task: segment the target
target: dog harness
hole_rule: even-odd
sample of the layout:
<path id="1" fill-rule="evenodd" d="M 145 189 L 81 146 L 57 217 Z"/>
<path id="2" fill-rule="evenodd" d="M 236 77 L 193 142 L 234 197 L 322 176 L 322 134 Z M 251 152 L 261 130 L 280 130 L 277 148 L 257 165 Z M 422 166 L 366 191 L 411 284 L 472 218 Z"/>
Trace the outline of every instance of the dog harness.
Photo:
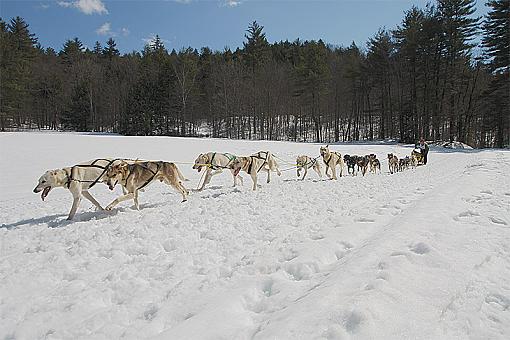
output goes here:
<path id="1" fill-rule="evenodd" d="M 249 157 L 253 157 L 255 158 L 264 160 L 264 161 L 260 167 L 257 171 L 257 173 L 266 165 L 270 154 L 268 151 L 261 151 L 256 154 Z M 265 154 L 265 157 L 262 157 L 261 154 Z M 251 171 L 251 166 L 250 169 Z"/>
<path id="2" fill-rule="evenodd" d="M 339 157 L 340 160 L 341 158 L 341 154 L 340 154 L 336 152 L 330 152 L 330 156 L 328 160 L 326 162 L 326 159 L 324 159 L 324 162 L 328 168 L 329 166 L 329 164 L 332 158 L 332 155 L 335 154 Z"/>
<path id="3" fill-rule="evenodd" d="M 130 172 L 127 177 L 125 181 L 126 185 L 127 184 L 127 180 L 132 173 L 132 168 L 136 165 L 138 165 L 148 170 L 152 173 L 152 175 L 143 185 L 136 189 L 136 191 L 143 189 L 146 186 L 153 181 L 155 177 L 159 171 L 162 165 L 161 161 L 157 162 L 155 162 L 157 166 L 156 171 L 154 171 L 148 166 L 148 162 L 136 164 L 132 164 L 128 165 L 128 169 Z"/>
<path id="4" fill-rule="evenodd" d="M 237 159 L 237 156 L 233 155 L 229 153 L 224 153 L 221 155 L 223 155 L 229 159 L 229 161 L 226 166 L 221 166 L 213 163 L 213 161 L 216 155 L 216 152 L 214 152 L 209 163 L 209 167 L 213 170 L 224 169 L 229 169 L 232 162 Z"/>
<path id="5" fill-rule="evenodd" d="M 250 174 L 254 163 L 254 160 L 255 158 L 259 159 L 263 159 L 256 156 L 248 156 L 249 162 L 248 169 L 245 171 L 249 174 Z M 261 166 L 256 172 L 258 173 L 266 163 L 264 162 Z"/>
<path id="6" fill-rule="evenodd" d="M 298 163 L 297 166 L 300 167 L 305 167 L 310 168 L 314 166 L 316 164 L 317 160 L 318 157 L 314 158 L 307 157 L 307 161 L 303 163 Z"/>
<path id="7" fill-rule="evenodd" d="M 74 165 L 68 174 L 66 170 L 67 180 L 65 184 L 69 190 L 71 182 L 74 181 L 81 183 L 91 183 L 93 184 L 89 185 L 89 189 L 97 183 L 102 177 L 106 172 L 111 164 L 120 159 L 109 160 L 111 159 L 103 159 L 99 158 L 101 159 L 96 159 L 90 164 L 82 164 Z M 90 180 L 80 180 L 73 178 L 73 173 L 75 168 L 96 168 L 103 169 L 103 171 L 100 175 L 99 177 L 92 181 Z M 95 164 L 100 161 L 105 161 L 109 162 L 108 165 L 104 166 L 99 165 Z"/>

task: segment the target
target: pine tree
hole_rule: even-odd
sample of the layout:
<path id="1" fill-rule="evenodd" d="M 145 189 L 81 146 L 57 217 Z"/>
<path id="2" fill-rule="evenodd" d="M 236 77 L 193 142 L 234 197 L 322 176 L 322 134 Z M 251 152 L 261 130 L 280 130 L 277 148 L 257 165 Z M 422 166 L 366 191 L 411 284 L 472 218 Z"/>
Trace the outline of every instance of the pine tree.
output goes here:
<path id="1" fill-rule="evenodd" d="M 299 61 L 295 68 L 296 79 L 294 95 L 307 105 L 309 110 L 309 114 L 314 124 L 316 141 L 322 142 L 321 119 L 321 114 L 320 110 L 321 102 L 328 92 L 327 85 L 330 75 L 327 60 L 327 48 L 320 39 L 318 42 L 313 41 L 304 43 Z"/>
<path id="2" fill-rule="evenodd" d="M 483 44 L 489 57 L 489 66 L 492 73 L 492 78 L 488 88 L 485 94 L 485 106 L 486 112 L 485 125 L 492 130 L 496 130 L 495 146 L 502 147 L 510 143 L 510 124 L 509 120 L 510 104 L 510 14 L 510 1 L 506 0 L 490 0 L 487 4 L 491 9 L 487 15 L 483 28 L 484 30 Z"/>
<path id="3" fill-rule="evenodd" d="M 94 45 L 93 52 L 96 56 L 98 56 L 102 54 L 103 49 L 100 42 L 98 41 L 96 41 Z"/>
<path id="4" fill-rule="evenodd" d="M 31 110 L 31 103 L 30 88 L 32 85 L 32 68 L 33 61 L 37 54 L 36 44 L 38 44 L 34 34 L 30 32 L 28 24 L 20 16 L 12 19 L 7 26 L 2 20 L 1 27 L 1 53 L 0 84 L 1 95 L 0 100 L 0 110 L 2 129 L 5 125 L 5 119 L 15 120 L 17 124 L 25 124 L 25 114 Z"/>
<path id="5" fill-rule="evenodd" d="M 118 49 L 116 47 L 116 43 L 113 38 L 109 38 L 107 42 L 106 47 L 103 49 L 102 54 L 108 58 L 110 60 L 111 60 L 115 57 L 120 55 L 120 53 Z"/>
<path id="6" fill-rule="evenodd" d="M 71 40 L 67 40 L 64 44 L 62 49 L 59 53 L 59 55 L 62 59 L 65 64 L 70 65 L 75 63 L 82 59 L 84 51 L 83 43 L 76 37 Z"/>
<path id="7" fill-rule="evenodd" d="M 486 3 L 491 9 L 487 16 L 483 26 L 484 34 L 482 41 L 488 55 L 492 59 L 490 63 L 492 70 L 500 72 L 509 72 L 510 64 L 510 1 L 506 0 L 491 0 Z"/>
<path id="8" fill-rule="evenodd" d="M 89 107 L 88 109 L 89 102 L 87 85 L 85 82 L 81 82 L 74 88 L 71 99 L 71 102 L 68 108 L 63 113 L 61 117 L 61 122 L 65 128 L 74 131 L 89 131 Z"/>
<path id="9" fill-rule="evenodd" d="M 246 42 L 243 42 L 244 50 L 244 56 L 246 65 L 254 72 L 262 65 L 267 61 L 268 57 L 268 52 L 269 44 L 263 31 L 264 27 L 260 25 L 255 21 L 253 21 L 246 30 L 247 34 L 245 34 Z"/>
<path id="10" fill-rule="evenodd" d="M 446 80 L 444 92 L 446 96 L 448 107 L 449 138 L 451 142 L 456 139 L 463 141 L 464 134 L 462 123 L 464 119 L 462 110 L 458 107 L 460 98 L 456 89 L 461 87 L 461 81 L 462 69 L 466 67 L 466 63 L 470 58 L 472 49 L 475 45 L 473 42 L 478 30 L 479 18 L 472 17 L 476 10 L 475 5 L 475 0 L 438 0 L 438 14 L 442 24 L 444 35 L 443 43 L 446 61 L 445 78 Z"/>
<path id="11" fill-rule="evenodd" d="M 379 129 L 378 138 L 383 139 L 387 136 L 387 130 L 389 116 L 391 109 L 391 82 L 392 74 L 391 65 L 395 50 L 395 46 L 389 33 L 384 30 L 379 30 L 375 37 L 370 39 L 367 45 L 368 49 L 367 57 L 368 69 L 375 83 L 375 86 L 378 92 L 378 100 L 380 113 L 379 122 Z M 373 132 L 371 129 L 369 137 L 373 138 Z M 406 139 L 408 134 L 400 137 Z M 369 111 L 369 115 L 373 114 Z"/>

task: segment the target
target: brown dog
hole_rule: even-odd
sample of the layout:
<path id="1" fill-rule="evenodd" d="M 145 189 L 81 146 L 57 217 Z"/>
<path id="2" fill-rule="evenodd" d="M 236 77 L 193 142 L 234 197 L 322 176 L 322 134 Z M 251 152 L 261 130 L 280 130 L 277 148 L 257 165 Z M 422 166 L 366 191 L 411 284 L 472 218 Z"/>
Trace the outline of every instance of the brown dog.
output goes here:
<path id="1" fill-rule="evenodd" d="M 398 172 L 399 164 L 399 160 L 397 156 L 391 153 L 389 154 L 388 155 L 388 165 L 390 173 L 393 174 L 394 172 Z"/>
<path id="2" fill-rule="evenodd" d="M 155 162 L 151 161 L 131 164 L 123 163 L 110 167 L 106 173 L 106 181 L 111 191 L 119 183 L 126 189 L 127 193 L 117 198 L 106 207 L 106 210 L 112 210 L 114 206 L 121 202 L 133 198 L 135 206 L 139 211 L 138 192 L 154 181 L 158 180 L 171 186 L 181 193 L 183 198 L 183 202 L 187 200 L 188 190 L 183 186 L 182 182 L 185 178 L 174 163 L 159 161 Z"/>

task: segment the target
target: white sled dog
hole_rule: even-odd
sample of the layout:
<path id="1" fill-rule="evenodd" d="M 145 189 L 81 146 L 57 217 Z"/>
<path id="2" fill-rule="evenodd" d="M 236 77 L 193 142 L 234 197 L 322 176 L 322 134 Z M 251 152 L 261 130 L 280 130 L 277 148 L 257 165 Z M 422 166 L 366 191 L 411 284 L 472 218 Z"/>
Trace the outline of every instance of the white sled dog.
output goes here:
<path id="1" fill-rule="evenodd" d="M 91 188 L 96 184 L 103 181 L 106 172 L 110 167 L 127 160 L 119 159 L 97 159 L 77 164 L 71 167 L 46 171 L 39 179 L 38 184 L 32 192 L 37 193 L 42 192 L 41 197 L 43 202 L 53 188 L 62 187 L 67 188 L 71 193 L 73 197 L 73 203 L 67 219 L 71 221 L 74 217 L 80 202 L 83 196 L 96 206 L 100 210 L 104 210 L 88 191 Z"/>
<path id="2" fill-rule="evenodd" d="M 266 165 L 265 160 L 254 156 L 238 157 L 233 162 L 231 166 L 232 170 L 234 171 L 234 175 L 238 175 L 241 170 L 247 173 L 251 177 L 253 184 L 253 190 L 256 190 L 257 186 L 257 175 L 260 170 Z"/>
<path id="3" fill-rule="evenodd" d="M 340 153 L 329 151 L 329 145 L 320 148 L 320 153 L 326 166 L 326 174 L 330 179 L 337 180 L 336 171 L 336 166 L 340 164 L 340 177 L 342 177 L 344 165 L 344 162 Z M 328 170 L 331 170 L 332 175 L 328 175 Z"/>
<path id="4" fill-rule="evenodd" d="M 316 158 L 312 158 L 305 155 L 302 155 L 297 157 L 296 162 L 297 172 L 297 176 L 300 177 L 300 171 L 303 170 L 305 171 L 301 180 L 304 180 L 307 174 L 308 170 L 308 169 L 312 168 L 318 174 L 321 179 L 322 177 L 320 163 Z"/>
<path id="5" fill-rule="evenodd" d="M 157 180 L 171 186 L 182 194 L 184 203 L 187 199 L 188 191 L 181 182 L 186 180 L 175 164 L 173 163 L 161 161 L 147 161 L 130 164 L 125 162 L 109 167 L 106 173 L 106 180 L 107 184 L 112 191 L 117 184 L 121 184 L 126 189 L 127 193 L 117 198 L 106 207 L 106 210 L 111 210 L 119 203 L 129 199 L 134 199 L 135 209 L 139 210 L 138 192 L 153 182 Z"/>
<path id="6" fill-rule="evenodd" d="M 278 176 L 281 176 L 281 173 L 278 167 L 278 165 L 273 154 L 272 154 L 268 151 L 260 151 L 255 154 L 251 156 L 255 157 L 264 161 L 264 164 L 262 165 L 261 170 L 263 170 L 267 172 L 267 183 L 270 183 L 270 175 L 271 171 L 277 172 Z"/>
<path id="7" fill-rule="evenodd" d="M 237 174 L 234 174 L 232 167 L 233 162 L 237 159 L 237 156 L 229 153 L 223 153 L 209 152 L 204 154 L 200 154 L 196 159 L 193 168 L 200 172 L 204 167 L 206 172 L 204 180 L 198 191 L 203 190 L 206 185 L 210 183 L 211 178 L 214 176 L 222 173 L 224 169 L 228 169 L 231 171 L 233 178 L 234 188 L 237 184 L 237 177 L 243 184 L 243 180 L 241 176 Z"/>

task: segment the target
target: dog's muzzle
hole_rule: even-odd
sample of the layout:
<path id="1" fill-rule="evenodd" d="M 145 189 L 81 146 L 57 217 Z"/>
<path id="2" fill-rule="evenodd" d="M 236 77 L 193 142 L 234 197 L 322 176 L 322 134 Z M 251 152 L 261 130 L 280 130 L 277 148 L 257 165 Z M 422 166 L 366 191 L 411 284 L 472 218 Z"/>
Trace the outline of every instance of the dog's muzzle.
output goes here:
<path id="1" fill-rule="evenodd" d="M 45 187 L 41 189 L 39 186 L 36 186 L 33 191 L 34 193 L 38 193 L 42 191 L 41 197 L 42 201 L 44 201 L 50 191 L 52 187 L 50 186 Z"/>
<path id="2" fill-rule="evenodd" d="M 117 183 L 117 181 L 114 183 L 108 182 L 108 186 L 111 191 L 113 191 Z"/>

